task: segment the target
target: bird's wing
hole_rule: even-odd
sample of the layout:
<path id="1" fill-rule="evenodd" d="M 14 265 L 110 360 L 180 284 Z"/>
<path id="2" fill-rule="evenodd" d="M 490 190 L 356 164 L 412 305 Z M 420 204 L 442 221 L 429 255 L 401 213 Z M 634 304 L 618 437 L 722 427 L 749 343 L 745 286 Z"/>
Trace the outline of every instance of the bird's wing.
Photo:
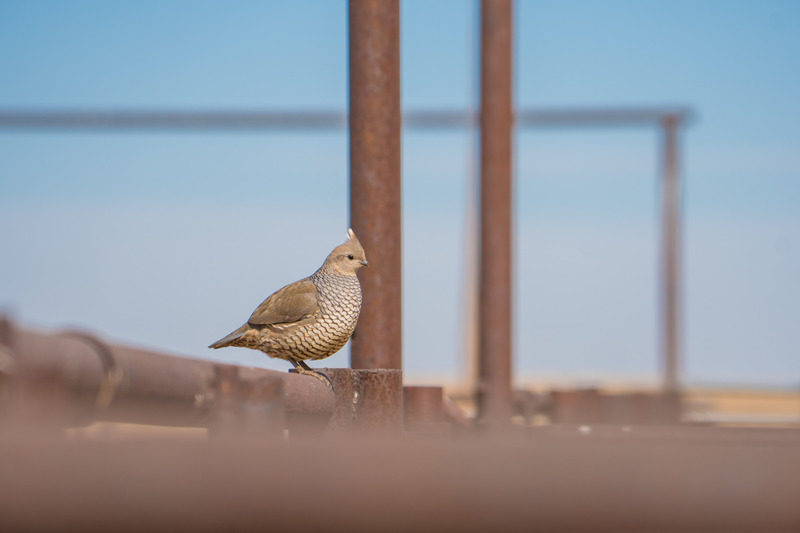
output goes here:
<path id="1" fill-rule="evenodd" d="M 248 320 L 249 324 L 253 326 L 293 323 L 314 315 L 319 310 L 316 287 L 309 277 L 282 288 L 264 300 L 252 314 Z"/>

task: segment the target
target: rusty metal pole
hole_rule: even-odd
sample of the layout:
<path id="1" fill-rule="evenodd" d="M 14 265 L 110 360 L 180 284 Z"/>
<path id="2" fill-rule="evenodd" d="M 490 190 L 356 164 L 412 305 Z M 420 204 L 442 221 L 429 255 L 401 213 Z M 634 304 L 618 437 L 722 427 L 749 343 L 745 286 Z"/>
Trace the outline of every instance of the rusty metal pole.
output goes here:
<path id="1" fill-rule="evenodd" d="M 365 249 L 370 265 L 359 273 L 364 297 L 359 322 L 352 340 L 351 367 L 365 369 L 401 369 L 401 133 L 399 0 L 350 0 L 349 7 L 350 214 L 352 227 Z"/>
<path id="2" fill-rule="evenodd" d="M 662 338 L 662 354 L 663 386 L 666 393 L 671 394 L 677 393 L 679 388 L 680 332 L 680 256 L 681 252 L 680 217 L 680 187 L 678 165 L 678 129 L 680 125 L 680 117 L 668 114 L 662 121 L 663 137 L 662 214 Z"/>
<path id="3" fill-rule="evenodd" d="M 480 200 L 480 269 L 479 310 L 480 321 L 478 402 L 480 419 L 492 426 L 502 426 L 509 423 L 512 409 L 511 379 L 512 311 L 512 212 L 511 208 L 512 190 L 512 0 L 481 0 L 481 54 L 480 169 L 481 173 Z"/>

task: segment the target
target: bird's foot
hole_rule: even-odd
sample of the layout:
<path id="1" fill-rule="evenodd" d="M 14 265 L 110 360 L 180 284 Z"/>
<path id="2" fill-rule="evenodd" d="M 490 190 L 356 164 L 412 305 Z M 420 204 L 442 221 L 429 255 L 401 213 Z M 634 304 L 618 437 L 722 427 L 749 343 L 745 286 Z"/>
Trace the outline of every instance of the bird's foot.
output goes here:
<path id="1" fill-rule="evenodd" d="M 335 391 L 334 390 L 332 383 L 328 377 L 324 374 L 310 369 L 306 369 L 298 367 L 296 367 L 288 370 L 291 373 L 297 373 L 303 375 L 307 375 L 315 378 L 321 381 L 326 384 L 331 391 Z"/>

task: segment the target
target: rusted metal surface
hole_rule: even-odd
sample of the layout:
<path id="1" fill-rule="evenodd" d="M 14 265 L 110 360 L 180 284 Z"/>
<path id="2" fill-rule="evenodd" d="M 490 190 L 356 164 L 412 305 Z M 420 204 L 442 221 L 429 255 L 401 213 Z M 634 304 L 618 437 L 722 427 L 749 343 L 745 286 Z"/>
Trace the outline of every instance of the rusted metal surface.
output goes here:
<path id="1" fill-rule="evenodd" d="M 213 437 L 220 436 L 228 438 L 243 435 L 250 437 L 282 437 L 285 421 L 283 379 L 272 376 L 256 378 L 255 380 L 243 380 L 236 366 L 220 365 L 215 368 L 213 383 L 213 401 L 211 408 L 209 427 L 209 436 Z"/>
<path id="2" fill-rule="evenodd" d="M 554 423 L 561 424 L 590 423 L 598 423 L 602 421 L 601 415 L 600 392 L 596 389 L 577 389 L 575 390 L 565 390 L 553 391 L 550 395 L 551 399 L 550 414 L 551 419 Z"/>
<path id="3" fill-rule="evenodd" d="M 677 393 L 679 389 L 680 333 L 681 286 L 680 274 L 681 266 L 680 189 L 678 151 L 678 130 L 680 126 L 680 117 L 675 114 L 663 118 L 663 169 L 661 182 L 662 216 L 662 285 L 661 289 L 662 309 L 662 326 L 661 330 L 663 383 L 664 390 L 669 393 Z"/>
<path id="4" fill-rule="evenodd" d="M 409 434 L 438 436 L 448 434 L 451 429 L 451 423 L 445 419 L 444 400 L 443 388 L 436 386 L 404 386 L 403 391 L 404 419 L 404 428 Z"/>
<path id="5" fill-rule="evenodd" d="M 482 0 L 481 5 L 481 113 L 480 156 L 481 162 L 479 312 L 479 359 L 478 406 L 481 421 L 497 427 L 509 424 L 512 410 L 511 376 L 512 314 L 512 127 L 512 2 L 508 0 Z"/>
<path id="6" fill-rule="evenodd" d="M 683 421 L 683 399 L 677 394 L 668 392 L 664 393 L 640 393 L 626 394 L 608 394 L 602 396 L 603 414 L 603 422 L 611 424 L 677 424 Z"/>
<path id="7" fill-rule="evenodd" d="M 365 435 L 399 435 L 403 429 L 403 399 L 402 372 L 398 369 L 354 369 L 340 368 L 332 369 L 320 369 L 331 379 L 336 395 L 336 406 L 330 422 L 325 431 L 326 436 Z"/>
<path id="8" fill-rule="evenodd" d="M 553 424 L 641 424 L 654 425 L 677 424 L 681 422 L 682 410 L 682 401 L 679 395 L 671 393 L 636 393 L 614 394 L 604 393 L 596 389 L 552 390 L 549 403 L 542 405 L 542 413 L 546 413 Z"/>
<path id="9" fill-rule="evenodd" d="M 404 394 L 403 398 L 405 418 L 406 423 L 416 423 L 439 422 L 443 421 L 444 417 L 443 408 L 443 388 L 436 386 L 406 386 L 402 389 Z"/>
<path id="10" fill-rule="evenodd" d="M 282 419 L 284 408 L 290 416 L 330 416 L 335 405 L 333 393 L 321 381 L 305 376 L 184 358 L 107 342 L 98 337 L 81 332 L 50 333 L 10 327 L 14 341 L 9 353 L 13 366 L 10 372 L 13 404 L 26 410 L 33 404 L 40 404 L 42 413 L 64 425 L 79 425 L 97 421 L 118 421 L 153 424 L 209 427 L 227 418 L 237 421 L 231 425 L 273 425 Z"/>
<path id="11" fill-rule="evenodd" d="M 370 266 L 359 272 L 363 294 L 361 314 L 351 345 L 351 364 L 353 368 L 375 369 L 379 368 L 402 369 L 401 284 L 401 125 L 400 80 L 400 20 L 398 0 L 351 0 L 349 5 L 350 157 L 350 205 L 351 225 L 365 249 Z"/>
<path id="12" fill-rule="evenodd" d="M 587 433 L 571 428 L 530 433 L 530 441 L 497 439 L 385 441 L 357 440 L 342 442 L 277 442 L 268 446 L 253 445 L 249 440 L 205 442 L 123 442 L 111 443 L 0 439 L 3 473 L 0 477 L 0 524 L 4 531 L 339 531 L 603 531 L 653 531 L 798 532 L 800 524 L 800 434 L 796 431 L 763 430 L 756 432 L 692 429 L 621 432 L 603 428 Z"/>

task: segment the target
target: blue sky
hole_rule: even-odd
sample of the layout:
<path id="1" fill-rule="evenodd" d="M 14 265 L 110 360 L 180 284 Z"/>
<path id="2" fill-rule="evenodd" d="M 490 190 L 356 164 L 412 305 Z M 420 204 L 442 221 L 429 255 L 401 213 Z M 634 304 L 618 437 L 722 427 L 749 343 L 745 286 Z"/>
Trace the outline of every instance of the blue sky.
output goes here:
<path id="1" fill-rule="evenodd" d="M 283 369 L 287 365 L 244 350 L 208 352 L 204 346 L 238 326 L 264 297 L 282 285 L 313 272 L 348 227 L 347 138 L 346 133 L 76 133 L 0 131 L 0 304 L 26 323 L 45 326 L 80 325 L 125 342 Z M 800 380 L 800 113 L 800 2 L 596 1 L 517 1 L 515 13 L 515 101 L 522 108 L 688 105 L 696 112 L 683 137 L 685 259 L 684 376 L 689 383 L 797 385 Z M 347 15 L 345 2 L 30 2 L 4 0 L 0 2 L 0 109 L 345 109 L 347 104 Z M 658 133 L 648 128 L 522 130 L 516 141 L 515 358 L 521 376 L 546 380 L 652 379 L 657 373 Z M 463 374 L 461 308 L 472 139 L 468 132 L 406 132 L 403 139 L 404 293 L 404 361 L 409 376 L 453 377 Z M 402 96 L 406 109 L 466 109 L 474 104 L 475 3 L 408 1 L 402 3 Z M 436 321 L 417 309 L 429 309 L 432 294 L 438 303 Z M 325 364 L 347 365 L 347 350 Z"/>

